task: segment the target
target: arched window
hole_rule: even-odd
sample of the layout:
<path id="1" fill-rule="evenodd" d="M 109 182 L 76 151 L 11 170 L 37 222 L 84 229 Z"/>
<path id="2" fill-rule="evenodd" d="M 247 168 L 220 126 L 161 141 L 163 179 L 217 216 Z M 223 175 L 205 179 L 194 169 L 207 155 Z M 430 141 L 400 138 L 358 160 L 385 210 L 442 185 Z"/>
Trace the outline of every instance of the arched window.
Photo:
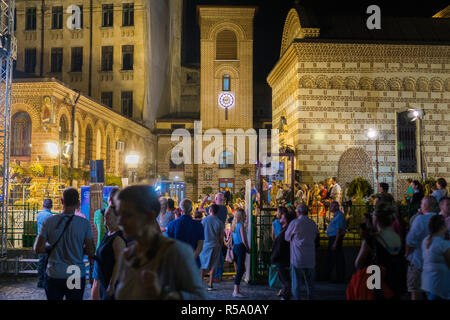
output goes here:
<path id="1" fill-rule="evenodd" d="M 217 35 L 216 48 L 216 60 L 237 60 L 237 40 L 236 35 L 233 31 L 229 30 L 223 30 Z"/>
<path id="2" fill-rule="evenodd" d="M 229 152 L 223 152 L 221 155 L 219 162 L 219 168 L 222 169 L 229 169 L 234 167 L 234 162 L 233 153 Z"/>
<path id="3" fill-rule="evenodd" d="M 59 138 L 61 143 L 63 143 L 67 141 L 68 139 L 68 129 L 66 117 L 63 114 L 60 119 L 59 130 Z"/>
<path id="4" fill-rule="evenodd" d="M 230 75 L 226 74 L 222 76 L 222 91 L 230 91 L 231 89 L 231 80 Z"/>
<path id="5" fill-rule="evenodd" d="M 93 136 L 92 129 L 90 125 L 88 125 L 86 129 L 85 148 L 85 165 L 89 165 L 89 161 L 92 160 L 92 152 L 93 140 Z"/>
<path id="6" fill-rule="evenodd" d="M 95 155 L 95 159 L 101 159 L 102 140 L 102 139 L 100 130 L 97 130 L 96 137 L 96 144 Z"/>
<path id="7" fill-rule="evenodd" d="M 106 153 L 105 166 L 108 171 L 110 168 L 110 159 L 111 145 L 111 141 L 109 136 L 107 137 L 106 146 Z"/>
<path id="8" fill-rule="evenodd" d="M 11 126 L 11 156 L 31 156 L 31 119 L 27 112 L 18 112 L 12 117 Z"/>
<path id="9" fill-rule="evenodd" d="M 403 112 L 397 113 L 397 136 L 398 158 L 398 169 L 399 173 L 415 173 L 418 171 L 417 154 L 416 127 L 416 122 L 412 122 L 408 115 L 408 110 Z"/>

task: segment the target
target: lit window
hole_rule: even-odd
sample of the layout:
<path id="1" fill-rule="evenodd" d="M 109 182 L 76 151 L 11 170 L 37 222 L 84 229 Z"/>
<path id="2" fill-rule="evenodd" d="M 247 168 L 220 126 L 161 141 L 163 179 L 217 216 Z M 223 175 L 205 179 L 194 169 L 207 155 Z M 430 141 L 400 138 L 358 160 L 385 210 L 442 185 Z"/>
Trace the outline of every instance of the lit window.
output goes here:
<path id="1" fill-rule="evenodd" d="M 224 75 L 222 79 L 223 83 L 222 88 L 223 91 L 230 91 L 231 89 L 231 82 L 230 75 L 226 75 L 228 74 Z"/>
<path id="2" fill-rule="evenodd" d="M 408 111 L 404 111 L 406 112 L 397 113 L 397 136 L 398 158 L 398 169 L 399 173 L 415 173 L 418 171 L 417 164 L 416 150 L 417 146 L 416 135 L 416 122 L 411 122 L 411 120 L 408 116 Z"/>

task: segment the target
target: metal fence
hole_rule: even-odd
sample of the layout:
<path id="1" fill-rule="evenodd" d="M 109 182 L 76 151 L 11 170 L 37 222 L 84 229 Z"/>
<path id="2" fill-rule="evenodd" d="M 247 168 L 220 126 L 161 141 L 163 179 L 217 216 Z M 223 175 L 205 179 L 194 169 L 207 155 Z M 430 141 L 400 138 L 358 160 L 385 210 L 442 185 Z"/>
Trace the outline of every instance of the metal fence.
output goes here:
<path id="1" fill-rule="evenodd" d="M 26 204 L 35 205 L 42 205 L 44 199 L 50 198 L 53 202 L 53 210 L 61 210 L 61 204 L 60 200 L 64 189 L 63 186 L 56 183 L 46 182 L 34 182 L 32 183 L 10 183 L 10 192 L 9 201 L 10 205 Z"/>
<path id="2" fill-rule="evenodd" d="M 253 216 L 254 225 L 253 234 L 253 245 L 256 247 L 253 250 L 253 256 L 252 261 L 254 265 L 253 274 L 256 281 L 267 281 L 269 273 L 269 268 L 271 264 L 272 240 L 272 223 L 275 217 L 276 208 L 264 208 L 257 214 Z M 357 205 L 345 204 L 342 209 L 345 214 L 346 220 L 346 231 L 343 243 L 344 246 L 360 246 L 361 242 L 360 233 L 360 226 L 364 220 L 364 215 L 373 212 L 373 205 Z M 333 216 L 329 211 L 329 207 L 325 206 L 309 206 L 309 217 L 317 224 L 319 231 L 320 247 L 327 247 L 327 241 L 326 230 Z M 406 205 L 399 205 L 398 209 L 401 216 L 409 221 L 409 207 Z"/>
<path id="3" fill-rule="evenodd" d="M 8 248 L 20 249 L 23 248 L 30 248 L 32 247 L 37 234 L 37 226 L 36 222 L 37 206 L 28 204 L 17 204 L 8 206 L 7 228 L 6 232 L 7 236 L 7 242 Z"/>

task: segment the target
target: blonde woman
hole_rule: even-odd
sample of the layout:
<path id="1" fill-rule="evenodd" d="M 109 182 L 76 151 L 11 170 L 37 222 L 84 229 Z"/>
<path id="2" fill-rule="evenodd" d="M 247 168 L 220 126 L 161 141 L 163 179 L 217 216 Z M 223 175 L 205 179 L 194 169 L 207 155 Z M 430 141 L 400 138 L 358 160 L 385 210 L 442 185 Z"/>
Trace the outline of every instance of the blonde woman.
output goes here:
<path id="1" fill-rule="evenodd" d="M 245 271 L 245 261 L 246 253 L 250 253 L 250 249 L 247 243 L 245 228 L 246 213 L 243 209 L 239 208 L 236 212 L 235 216 L 233 220 L 231 228 L 233 243 L 233 251 L 237 266 L 237 270 L 234 282 L 234 288 L 233 297 L 237 297 L 241 298 L 245 297 L 240 292 L 239 288 L 242 277 Z"/>

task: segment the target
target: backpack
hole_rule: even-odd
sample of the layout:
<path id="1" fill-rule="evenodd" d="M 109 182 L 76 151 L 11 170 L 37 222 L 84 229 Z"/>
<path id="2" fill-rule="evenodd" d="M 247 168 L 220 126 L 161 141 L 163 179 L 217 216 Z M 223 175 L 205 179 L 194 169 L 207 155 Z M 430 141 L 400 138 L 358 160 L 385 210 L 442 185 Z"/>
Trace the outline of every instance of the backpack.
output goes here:
<path id="1" fill-rule="evenodd" d="M 406 282 L 407 264 L 404 255 L 403 246 L 397 255 L 392 255 L 386 250 L 387 244 L 381 236 L 376 235 L 369 238 L 368 244 L 372 249 L 374 253 L 372 264 L 375 264 L 381 266 L 385 266 L 386 272 L 386 282 L 394 294 L 394 298 L 398 298 L 406 292 Z M 383 242 L 384 246 L 381 244 Z"/>
<path id="2" fill-rule="evenodd" d="M 384 243 L 384 240 L 380 237 L 376 235 L 368 238 L 367 243 L 372 250 L 372 255 L 368 264 L 365 268 L 358 270 L 354 273 L 346 290 L 346 294 L 347 300 L 374 300 L 395 299 L 399 299 L 403 293 L 406 286 L 405 266 L 402 251 L 401 251 L 396 255 L 391 255 L 386 249 L 377 239 Z M 371 265 L 377 265 L 380 267 L 381 275 L 381 289 L 369 289 L 367 285 L 367 280 L 373 273 L 367 273 L 367 268 Z M 388 268 L 384 267 L 386 264 Z"/>

